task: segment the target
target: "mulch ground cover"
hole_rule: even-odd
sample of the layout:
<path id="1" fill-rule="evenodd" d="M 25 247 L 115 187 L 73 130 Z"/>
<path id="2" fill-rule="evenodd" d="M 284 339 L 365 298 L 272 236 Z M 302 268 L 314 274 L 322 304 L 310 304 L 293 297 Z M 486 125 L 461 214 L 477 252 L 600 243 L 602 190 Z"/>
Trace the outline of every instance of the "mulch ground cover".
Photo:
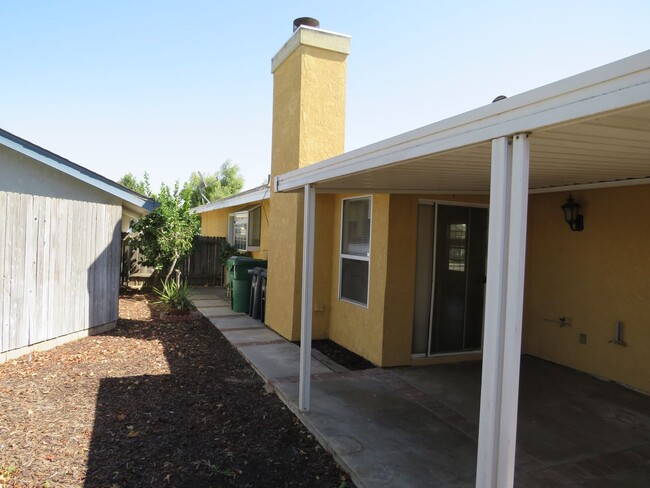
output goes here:
<path id="1" fill-rule="evenodd" d="M 104 487 L 168 486 L 307 487 L 352 487 L 352 483 L 331 457 L 275 396 L 264 391 L 262 381 L 216 329 L 205 319 L 182 323 L 167 323 L 159 319 L 150 297 L 141 293 L 120 297 L 120 319 L 115 330 L 103 335 L 84 339 L 0 365 L 0 487 L 46 487 L 69 486 Z"/>
<path id="2" fill-rule="evenodd" d="M 334 361 L 350 370 L 360 370 L 371 369 L 375 367 L 373 364 L 362 357 L 335 343 L 329 340 L 314 340 L 312 343 L 312 347 Z"/>

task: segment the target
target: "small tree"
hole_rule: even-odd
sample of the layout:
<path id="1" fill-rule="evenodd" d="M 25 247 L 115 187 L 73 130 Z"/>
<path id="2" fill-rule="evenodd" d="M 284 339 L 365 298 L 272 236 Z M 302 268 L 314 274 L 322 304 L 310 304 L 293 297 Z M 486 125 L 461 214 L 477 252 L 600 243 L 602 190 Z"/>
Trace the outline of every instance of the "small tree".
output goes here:
<path id="1" fill-rule="evenodd" d="M 170 277 L 181 260 L 188 256 L 193 250 L 195 239 L 200 233 L 200 220 L 198 216 L 190 213 L 190 204 L 181 197 L 178 181 L 172 190 L 163 183 L 159 195 L 154 196 L 160 206 L 133 224 L 132 228 L 134 235 L 132 239 L 132 244 L 140 250 L 142 264 L 152 267 L 164 274 L 164 282 L 168 283 Z"/>
<path id="2" fill-rule="evenodd" d="M 201 175 L 197 172 L 192 172 L 189 179 L 184 185 L 182 191 L 183 198 L 190 203 L 191 207 L 195 207 L 206 203 L 205 199 L 211 202 L 234 194 L 238 192 L 242 189 L 244 182 L 238 166 L 229 160 L 222 164 L 217 172 L 211 174 L 209 173 Z"/>
<path id="3" fill-rule="evenodd" d="M 149 174 L 145 172 L 142 180 L 139 181 L 133 174 L 129 172 L 122 177 L 118 182 L 120 184 L 126 187 L 143 195 L 148 196 L 152 196 L 149 178 Z"/>

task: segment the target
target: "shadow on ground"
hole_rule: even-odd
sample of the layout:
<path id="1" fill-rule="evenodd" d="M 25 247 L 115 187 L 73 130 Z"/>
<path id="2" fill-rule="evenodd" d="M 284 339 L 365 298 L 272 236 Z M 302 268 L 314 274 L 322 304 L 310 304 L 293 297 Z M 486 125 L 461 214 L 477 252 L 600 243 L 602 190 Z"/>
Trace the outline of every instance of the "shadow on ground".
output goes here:
<path id="1" fill-rule="evenodd" d="M 182 324 L 166 324 L 156 321 L 145 322 L 121 320 L 112 334 L 162 343 L 170 374 L 153 376 L 145 375 L 103 379 L 98 390 L 95 421 L 89 451 L 86 487 L 131 486 L 274 486 L 340 486 L 343 474 L 337 465 L 275 396 L 264 393 L 262 382 L 242 358 L 206 319 Z"/>

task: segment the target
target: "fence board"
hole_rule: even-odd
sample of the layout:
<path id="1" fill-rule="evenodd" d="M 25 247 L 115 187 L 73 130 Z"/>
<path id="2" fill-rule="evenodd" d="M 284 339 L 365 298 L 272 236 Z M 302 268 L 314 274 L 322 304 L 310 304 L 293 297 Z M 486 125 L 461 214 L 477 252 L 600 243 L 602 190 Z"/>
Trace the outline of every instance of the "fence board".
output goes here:
<path id="1" fill-rule="evenodd" d="M 6 192 L 0 192 L 0 231 L 3 237 L 0 241 L 0 352 L 12 350 L 116 320 L 119 287 L 120 238 L 121 207 Z"/>
<path id="2" fill-rule="evenodd" d="M 221 283 L 223 279 L 223 271 L 220 259 L 222 250 L 227 238 L 219 237 L 198 236 L 194 252 L 182 262 L 179 268 L 182 274 L 182 279 L 187 280 L 190 285 L 216 285 Z M 155 270 L 139 265 L 140 255 L 138 250 L 129 248 L 128 239 L 123 241 L 122 248 L 122 281 L 127 282 L 131 279 L 146 278 L 152 275 Z"/>
<path id="3" fill-rule="evenodd" d="M 3 351 L 7 343 L 6 330 L 6 325 L 8 328 L 8 319 L 5 323 L 5 317 L 4 313 L 6 300 L 8 304 L 8 299 L 9 289 L 9 270 L 5 268 L 5 252 L 9 230 L 7 227 L 7 201 L 8 197 L 6 192 L 0 192 L 0 234 L 3 238 L 0 242 L 0 351 Z"/>
<path id="4" fill-rule="evenodd" d="M 22 340 L 21 331 L 25 331 L 29 325 L 28 317 L 24 317 L 23 313 L 25 300 L 25 249 L 27 208 L 25 196 L 19 196 L 13 203 L 12 207 L 13 223 L 13 231 L 14 239 L 12 253 L 12 296 L 11 322 L 18 325 L 10 329 L 11 336 L 9 346 L 11 348 L 16 348 L 25 345 Z"/>
<path id="5" fill-rule="evenodd" d="M 114 321 L 118 319 L 119 311 L 119 274 L 121 259 L 121 235 L 122 213 L 120 208 L 114 207 L 112 219 L 113 225 L 113 233 L 111 238 L 112 254 L 112 260 L 110 264 L 109 269 L 113 270 L 112 283 L 113 283 L 112 310 L 112 314 L 109 318 L 109 321 Z"/>
<path id="6" fill-rule="evenodd" d="M 40 324 L 45 324 L 47 319 L 47 310 L 46 306 L 47 302 L 47 270 L 49 262 L 49 240 L 46 235 L 47 231 L 48 220 L 46 208 L 48 205 L 49 199 L 38 198 L 34 200 L 34 218 L 36 230 L 36 241 L 35 257 L 36 271 L 34 291 L 35 299 L 34 301 L 36 308 L 33 314 L 34 319 L 30 335 L 30 342 L 39 342 L 47 339 L 47 329 Z"/>

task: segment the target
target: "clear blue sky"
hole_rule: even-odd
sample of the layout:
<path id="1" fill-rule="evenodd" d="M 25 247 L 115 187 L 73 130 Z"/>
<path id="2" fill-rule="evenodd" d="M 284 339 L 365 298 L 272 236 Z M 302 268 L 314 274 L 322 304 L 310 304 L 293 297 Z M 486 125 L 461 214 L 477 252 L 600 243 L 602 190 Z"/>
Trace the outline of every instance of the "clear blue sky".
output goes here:
<path id="1" fill-rule="evenodd" d="M 0 83 L 0 127 L 115 180 L 130 171 L 139 177 L 148 170 L 156 189 L 161 181 L 186 180 L 192 171 L 214 172 L 227 158 L 240 166 L 248 188 L 262 184 L 270 169 L 272 91 L 271 58 L 291 35 L 293 18 L 304 16 L 318 17 L 322 28 L 352 35 L 352 53 L 348 60 L 346 151 L 489 103 L 497 94 L 513 95 L 650 48 L 650 4 L 649 0 L 512 2 L 494 1 L 437 2 L 404 0 L 389 2 L 347 0 L 263 2 L 185 1 L 72 1 L 0 1 L 2 60 Z"/>

